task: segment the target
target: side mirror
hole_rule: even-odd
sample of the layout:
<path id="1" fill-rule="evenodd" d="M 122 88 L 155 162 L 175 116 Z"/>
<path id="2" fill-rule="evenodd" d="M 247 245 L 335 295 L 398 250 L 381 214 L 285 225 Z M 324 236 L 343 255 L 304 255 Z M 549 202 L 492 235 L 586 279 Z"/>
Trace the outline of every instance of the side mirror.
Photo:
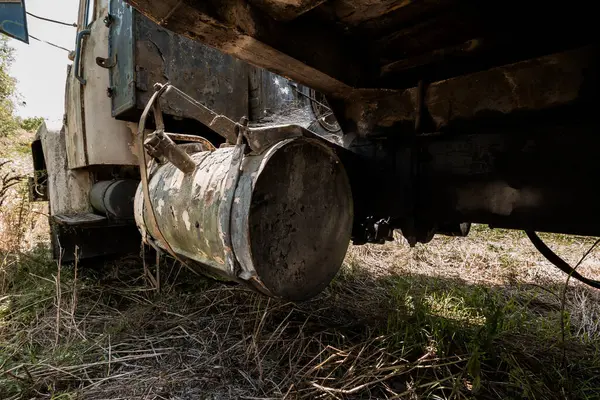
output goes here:
<path id="1" fill-rule="evenodd" d="M 24 0 L 0 0 L 0 32 L 18 40 L 29 43 L 26 14 Z"/>

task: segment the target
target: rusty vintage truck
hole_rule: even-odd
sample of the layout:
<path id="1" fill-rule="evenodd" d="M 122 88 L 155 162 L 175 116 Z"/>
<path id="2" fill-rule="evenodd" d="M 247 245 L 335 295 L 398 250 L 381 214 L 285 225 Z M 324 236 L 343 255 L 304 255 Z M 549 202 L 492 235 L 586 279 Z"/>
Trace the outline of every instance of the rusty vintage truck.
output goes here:
<path id="1" fill-rule="evenodd" d="M 411 245 L 429 242 L 435 234 L 467 236 L 471 223 L 525 230 L 537 248 L 560 269 L 598 288 L 598 282 L 581 276 L 542 243 L 535 231 L 600 236 L 599 192 L 595 185 L 600 169 L 596 156 L 600 147 L 599 122 L 595 115 L 598 84 L 598 48 L 591 5 L 581 1 L 561 7 L 538 2 L 484 2 L 449 0 L 125 0 L 84 0 L 77 42 L 79 53 L 69 75 L 65 127 L 61 135 L 41 132 L 41 146 L 34 143 L 34 154 L 45 154 L 45 164 L 39 163 L 51 201 L 54 230 L 91 255 L 125 242 L 139 243 L 138 229 L 145 243 L 214 274 L 245 283 L 266 294 L 300 301 L 316 294 L 327 285 L 341 266 L 348 244 L 383 243 L 399 230 Z M 268 101 L 279 104 L 287 89 L 305 103 L 297 108 L 310 111 L 311 124 L 302 124 L 302 118 L 279 120 L 260 118 Z M 56 163 L 49 154 L 64 144 Z M 107 238 L 106 231 L 117 226 L 116 234 Z"/>

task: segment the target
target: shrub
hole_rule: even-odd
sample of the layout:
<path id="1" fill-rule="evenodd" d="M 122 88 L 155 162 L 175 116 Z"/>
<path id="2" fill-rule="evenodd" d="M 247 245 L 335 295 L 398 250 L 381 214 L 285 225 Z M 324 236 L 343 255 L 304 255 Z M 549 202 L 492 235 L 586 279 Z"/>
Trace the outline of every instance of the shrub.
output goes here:
<path id="1" fill-rule="evenodd" d="M 29 132 L 35 132 L 44 121 L 44 117 L 31 117 L 29 118 L 23 119 L 20 123 L 20 127 L 25 130 Z"/>

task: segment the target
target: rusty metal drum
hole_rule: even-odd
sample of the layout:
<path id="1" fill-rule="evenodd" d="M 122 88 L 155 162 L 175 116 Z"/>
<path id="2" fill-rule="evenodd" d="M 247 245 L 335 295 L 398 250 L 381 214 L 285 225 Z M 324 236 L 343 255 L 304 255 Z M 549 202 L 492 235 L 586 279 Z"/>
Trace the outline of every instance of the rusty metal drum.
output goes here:
<path id="1" fill-rule="evenodd" d="M 144 238 L 164 249 L 170 247 L 180 257 L 201 264 L 210 272 L 234 281 L 244 282 L 266 294 L 295 301 L 307 299 L 321 292 L 334 277 L 342 264 L 350 240 L 353 218 L 353 206 L 350 185 L 342 164 L 333 151 L 319 140 L 301 137 L 281 141 L 259 154 L 254 153 L 244 154 L 238 146 L 191 154 L 197 169 L 186 175 L 168 162 L 153 168 L 149 182 L 150 201 L 153 211 L 145 208 L 142 188 L 138 188 L 135 203 L 136 222 Z M 155 212 L 156 227 L 148 223 L 148 212 Z M 158 238 L 168 241 L 168 246 Z"/>

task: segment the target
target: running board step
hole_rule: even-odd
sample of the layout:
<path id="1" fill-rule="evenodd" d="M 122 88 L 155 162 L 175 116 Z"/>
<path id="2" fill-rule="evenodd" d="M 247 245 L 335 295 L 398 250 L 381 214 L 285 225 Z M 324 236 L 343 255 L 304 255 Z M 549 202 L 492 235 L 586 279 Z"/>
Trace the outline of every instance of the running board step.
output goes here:
<path id="1" fill-rule="evenodd" d="M 52 216 L 53 220 L 58 224 L 62 225 L 75 226 L 83 226 L 92 225 L 103 224 L 107 222 L 107 217 L 91 213 L 80 213 L 78 214 L 59 214 Z"/>

